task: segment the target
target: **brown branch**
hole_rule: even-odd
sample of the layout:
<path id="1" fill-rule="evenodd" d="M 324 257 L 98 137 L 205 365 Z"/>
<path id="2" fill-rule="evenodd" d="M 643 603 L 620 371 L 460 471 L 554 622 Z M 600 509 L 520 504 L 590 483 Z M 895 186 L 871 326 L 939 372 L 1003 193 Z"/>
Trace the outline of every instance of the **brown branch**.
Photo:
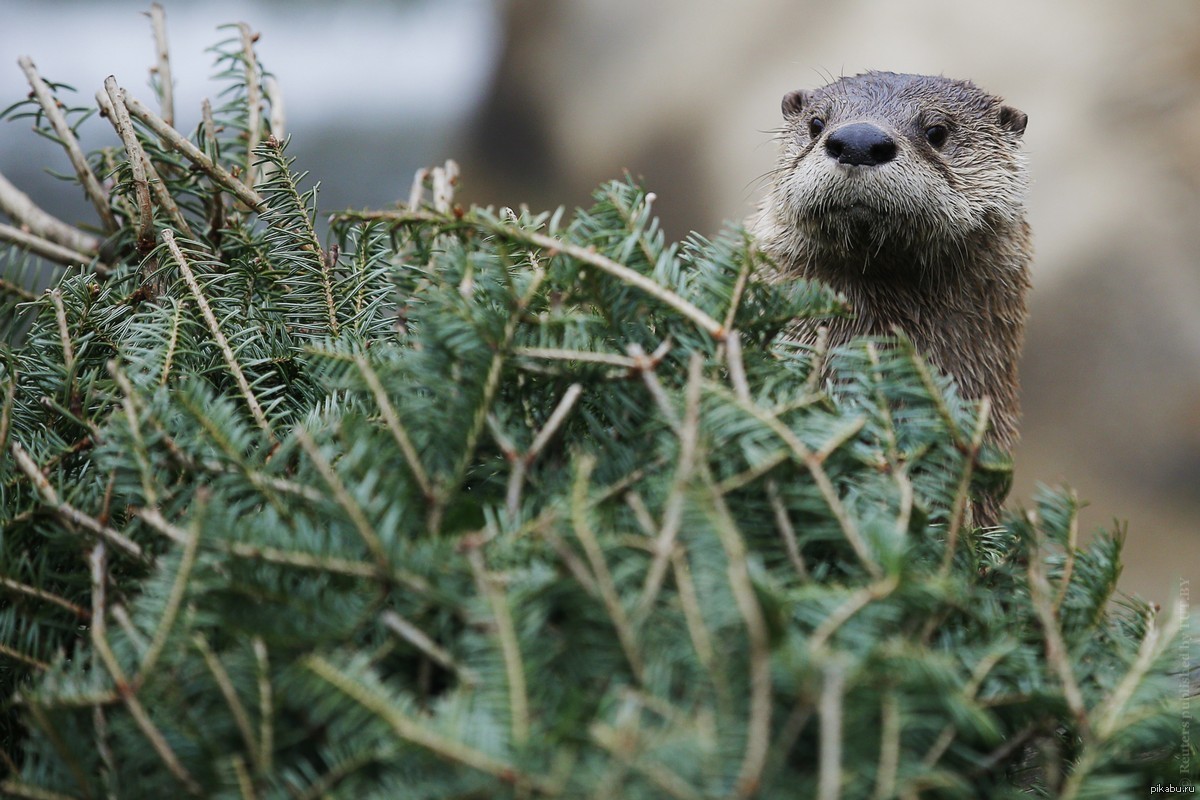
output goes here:
<path id="1" fill-rule="evenodd" d="M 174 149 L 211 177 L 214 181 L 227 189 L 254 211 L 262 211 L 265 207 L 265 201 L 257 192 L 235 177 L 227 170 L 213 160 L 148 108 L 135 98 L 126 96 L 126 105 L 131 115 L 142 122 Z"/>
<path id="2" fill-rule="evenodd" d="M 146 159 L 133 127 L 123 95 L 114 77 L 110 75 L 104 80 L 104 88 L 110 102 L 109 112 L 126 151 L 135 189 L 139 219 L 137 231 L 137 244 L 139 253 L 144 256 L 154 247 L 153 210 L 145 165 Z"/>
<path id="3" fill-rule="evenodd" d="M 23 230 L 37 237 L 59 245 L 66 249 L 82 254 L 87 253 L 94 255 L 100 247 L 100 240 L 60 220 L 37 206 L 32 199 L 0 174 L 0 210 L 16 223 Z M 79 260 L 85 262 L 91 259 L 86 257 Z"/>
<path id="4" fill-rule="evenodd" d="M 119 227 L 108 202 L 108 194 L 94 174 L 51 89 L 39 75 L 31 59 L 25 55 L 17 60 L 28 80 L 38 101 L 57 136 L 65 149 L 83 188 L 96 210 L 106 231 L 113 232 Z"/>
<path id="5" fill-rule="evenodd" d="M 15 227 L 0 223 L 0 239 L 22 247 L 32 253 L 66 267 L 92 263 L 94 256 L 61 245 Z M 109 271 L 108 267 L 98 263 L 95 267 L 97 273 L 105 276 Z"/>
<path id="6" fill-rule="evenodd" d="M 160 92 L 160 100 L 163 120 L 169 125 L 174 125 L 174 115 L 173 84 L 169 59 L 169 51 L 167 39 L 165 12 L 161 5 L 156 2 L 151 5 L 149 16 L 151 21 L 156 47 L 156 65 L 152 71 L 157 74 Z"/>
<path id="7" fill-rule="evenodd" d="M 254 186 L 257 181 L 257 172 L 255 151 L 262 139 L 262 97 L 257 68 L 257 59 L 252 45 L 258 38 L 247 23 L 238 23 L 242 44 L 242 57 L 244 69 L 244 79 L 247 95 L 247 136 L 245 172 L 246 182 L 249 186 Z"/>

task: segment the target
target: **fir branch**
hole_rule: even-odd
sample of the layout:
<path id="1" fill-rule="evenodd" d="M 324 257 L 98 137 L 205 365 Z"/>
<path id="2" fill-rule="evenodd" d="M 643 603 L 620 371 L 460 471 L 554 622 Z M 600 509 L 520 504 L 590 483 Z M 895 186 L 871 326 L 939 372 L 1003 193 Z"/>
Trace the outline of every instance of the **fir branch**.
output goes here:
<path id="1" fill-rule="evenodd" d="M 482 541 L 468 537 L 459 545 L 465 554 L 481 596 L 485 598 L 491 611 L 493 626 L 503 658 L 508 688 L 512 740 L 522 748 L 528 741 L 530 724 L 528 691 L 526 685 L 525 672 L 516 631 L 506 597 L 486 567 L 481 549 Z"/>
<path id="2" fill-rule="evenodd" d="M 193 273 L 175 239 L 173 232 L 164 228 L 161 233 L 162 240 L 166 244 L 203 316 L 208 328 L 221 351 L 226 364 L 238 387 L 253 417 L 269 440 L 275 442 L 274 433 L 257 398 L 252 391 L 227 339 L 221 331 L 215 316 Z"/>
<path id="3" fill-rule="evenodd" d="M 812 452 L 794 433 L 775 416 L 770 414 L 753 404 L 744 402 L 734 396 L 728 396 L 723 388 L 709 383 L 706 388 L 736 404 L 744 411 L 771 429 L 790 449 L 794 458 L 806 467 L 848 542 L 873 578 L 882 577 L 882 570 L 872 555 L 866 541 L 862 536 L 825 471 L 820 457 Z M 861 425 L 857 420 L 850 427 Z"/>
<path id="4" fill-rule="evenodd" d="M 819 761 L 817 794 L 817 800 L 838 800 L 841 796 L 843 747 L 843 725 L 846 667 L 842 660 L 833 657 L 822 666 L 822 681 L 818 709 L 820 724 Z"/>
<path id="5" fill-rule="evenodd" d="M 274 705 L 268 651 L 265 643 L 261 637 L 255 636 L 252 643 L 254 652 L 258 691 L 260 724 L 259 739 L 261 750 L 257 757 L 257 762 L 264 773 L 269 773 L 273 766 L 274 740 Z"/>
<path id="6" fill-rule="evenodd" d="M 699 445 L 699 413 L 701 373 L 702 360 L 698 354 L 694 354 L 689 363 L 688 382 L 686 386 L 685 414 L 679 429 L 679 455 L 670 491 L 664 506 L 662 525 L 653 547 L 654 557 L 646 574 L 641 595 L 633 613 L 634 624 L 640 626 L 655 603 L 675 545 L 675 540 L 682 524 L 686 490 L 697 465 L 697 452 Z"/>
<path id="7" fill-rule="evenodd" d="M 945 578 L 949 573 L 957 546 L 958 535 L 969 507 L 970 496 L 970 483 L 974 467 L 984 439 L 990 419 L 991 401 L 986 395 L 979 401 L 975 429 L 969 447 L 964 455 L 964 463 L 960 480 L 954 498 L 939 577 Z"/>
<path id="8" fill-rule="evenodd" d="M 228 707 L 250 756 L 254 761 L 257 770 L 261 772 L 265 769 L 262 759 L 264 755 L 259 743 L 255 739 L 249 714 L 238 696 L 229 674 L 202 634 L 198 633 L 192 637 L 192 643 L 201 654 L 207 667 Z"/>
<path id="9" fill-rule="evenodd" d="M 93 587 L 93 611 L 92 640 L 101 661 L 116 685 L 121 698 L 135 723 L 168 770 L 174 775 L 189 793 L 195 796 L 202 796 L 205 792 L 183 765 L 136 695 L 107 640 L 105 588 L 107 574 L 104 544 L 100 542 L 91 550 L 90 559 Z"/>
<path id="10" fill-rule="evenodd" d="M 62 299 L 62 294 L 58 288 L 47 292 L 53 306 L 62 348 L 64 361 L 64 370 L 69 376 L 75 373 L 75 356 Z"/>
<path id="11" fill-rule="evenodd" d="M 750 576 L 745 539 L 741 534 L 723 496 L 715 492 L 715 484 L 705 468 L 704 480 L 710 491 L 714 514 L 714 526 L 728 561 L 727 576 L 737 609 L 744 622 L 750 647 L 748 655 L 750 672 L 749 685 L 750 697 L 746 744 L 736 786 L 738 797 L 750 797 L 757 794 L 769 753 L 773 693 L 770 646 L 766 622 Z"/>
<path id="12" fill-rule="evenodd" d="M 132 557 L 140 560 L 143 556 L 143 551 L 137 544 L 119 532 L 102 524 L 65 501 L 60 500 L 57 493 L 36 464 L 19 442 L 14 440 L 8 445 L 18 466 L 34 486 L 44 503 L 58 516 L 70 525 L 82 528 L 111 543 Z"/>
<path id="13" fill-rule="evenodd" d="M 357 354 L 354 358 L 354 362 L 372 394 L 388 429 L 391 433 L 424 497 L 429 501 L 433 501 L 436 495 L 436 491 L 424 467 L 407 431 L 404 427 L 377 374 L 363 354 Z"/>
<path id="14" fill-rule="evenodd" d="M 319 655 L 311 655 L 302 662 L 306 668 L 336 689 L 388 724 L 398 737 L 448 760 L 490 775 L 506 784 L 525 786 L 538 793 L 552 796 L 560 794 L 557 785 L 544 777 L 524 772 L 511 763 L 490 755 L 434 732 L 346 674 L 343 670 Z"/>
<path id="15" fill-rule="evenodd" d="M 1077 680 L 1070 662 L 1070 654 L 1063 639 L 1061 628 L 1051 600 L 1051 588 L 1043 572 L 1042 555 L 1035 549 L 1030 555 L 1027 571 L 1029 592 L 1034 611 L 1043 631 L 1048 665 L 1057 675 L 1062 686 L 1064 698 L 1083 739 L 1087 742 L 1092 739 L 1087 709 Z"/>
<path id="16" fill-rule="evenodd" d="M 0 654 L 13 660 L 29 666 L 37 670 L 42 671 L 50 669 L 51 665 L 36 658 L 4 644 L 0 642 Z"/>
<path id="17" fill-rule="evenodd" d="M 196 507 L 177 570 L 150 645 L 139 666 L 137 681 L 143 684 L 153 670 L 165 646 L 185 596 L 201 538 L 201 522 L 210 494 L 202 488 L 196 495 Z"/>
<path id="18" fill-rule="evenodd" d="M 578 464 L 571 495 L 571 516 L 573 528 L 584 550 L 596 585 L 617 635 L 622 650 L 636 680 L 640 683 L 643 679 L 643 661 L 630 620 L 621 602 L 602 550 L 587 518 L 588 510 L 587 496 L 591 473 L 595 464 L 594 458 L 583 456 Z"/>
<path id="19" fill-rule="evenodd" d="M 478 679 L 458 664 L 450 653 L 435 642 L 429 635 L 397 613 L 389 610 L 384 612 L 380 617 L 381 623 L 444 668 L 454 673 L 461 679 L 474 684 Z"/>
<path id="20" fill-rule="evenodd" d="M 44 601 L 58 606 L 70 612 L 83 621 L 90 617 L 90 613 L 87 609 L 60 596 L 44 589 L 28 585 L 7 577 L 0 576 L 0 586 L 16 593 Z"/>
<path id="21" fill-rule="evenodd" d="M 295 427 L 293 434 L 332 493 L 334 501 L 344 510 L 358 534 L 380 570 L 386 571 L 389 564 L 388 555 L 362 507 L 353 497 L 330 463 L 321 453 L 309 434 L 302 427 Z"/>
<path id="22" fill-rule="evenodd" d="M 92 171 L 68 122 L 50 88 L 37 72 L 36 67 L 28 56 L 18 58 L 18 64 L 24 72 L 37 100 L 60 142 L 66 151 L 82 187 L 95 208 L 105 231 L 112 232 L 118 229 L 118 223 L 110 208 L 108 195 Z"/>

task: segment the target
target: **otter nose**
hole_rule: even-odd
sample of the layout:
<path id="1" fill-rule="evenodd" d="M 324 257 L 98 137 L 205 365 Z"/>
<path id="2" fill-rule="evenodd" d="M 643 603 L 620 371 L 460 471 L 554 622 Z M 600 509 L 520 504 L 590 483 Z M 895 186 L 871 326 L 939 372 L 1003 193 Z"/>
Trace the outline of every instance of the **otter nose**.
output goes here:
<path id="1" fill-rule="evenodd" d="M 897 149 L 895 141 L 883 130 L 869 123 L 855 123 L 841 127 L 829 135 L 825 143 L 826 151 L 841 164 L 871 166 L 885 163 L 896 157 Z"/>

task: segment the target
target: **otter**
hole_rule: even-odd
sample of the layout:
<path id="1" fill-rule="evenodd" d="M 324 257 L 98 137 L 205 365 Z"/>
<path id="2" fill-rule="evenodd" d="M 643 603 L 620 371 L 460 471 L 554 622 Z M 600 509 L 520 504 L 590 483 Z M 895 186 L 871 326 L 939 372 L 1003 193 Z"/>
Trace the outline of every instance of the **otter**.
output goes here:
<path id="1" fill-rule="evenodd" d="M 760 249 L 773 260 L 778 277 L 800 276 L 822 282 L 844 295 L 854 316 L 825 321 L 802 320 L 789 330 L 789 337 L 811 344 L 825 325 L 831 347 L 861 336 L 889 336 L 900 329 L 926 358 L 955 379 L 965 398 L 990 398 L 993 414 L 988 440 L 1008 451 L 1018 436 L 1019 401 L 1017 363 L 1022 344 L 1032 245 L 1023 202 L 1028 178 L 1020 146 L 1028 116 L 967 81 L 939 77 L 873 71 L 839 79 L 816 91 L 791 91 L 783 99 L 782 149 L 770 189 L 749 225 Z M 982 518 L 993 518 L 999 501 L 984 503 Z"/>

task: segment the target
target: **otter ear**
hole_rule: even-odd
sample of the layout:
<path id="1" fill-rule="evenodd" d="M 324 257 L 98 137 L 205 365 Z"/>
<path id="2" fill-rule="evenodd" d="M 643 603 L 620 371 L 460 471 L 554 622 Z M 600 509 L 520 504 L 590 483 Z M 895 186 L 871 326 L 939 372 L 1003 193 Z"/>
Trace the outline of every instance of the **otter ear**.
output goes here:
<path id="1" fill-rule="evenodd" d="M 1000 108 L 998 120 L 1001 127 L 1008 130 L 1019 137 L 1023 134 L 1026 128 L 1028 118 L 1026 114 L 1010 106 L 1002 105 Z"/>
<path id="2" fill-rule="evenodd" d="M 798 115 L 801 111 L 808 103 L 810 99 L 809 93 L 802 90 L 796 90 L 788 93 L 783 97 L 782 104 L 782 110 L 785 117 Z"/>

